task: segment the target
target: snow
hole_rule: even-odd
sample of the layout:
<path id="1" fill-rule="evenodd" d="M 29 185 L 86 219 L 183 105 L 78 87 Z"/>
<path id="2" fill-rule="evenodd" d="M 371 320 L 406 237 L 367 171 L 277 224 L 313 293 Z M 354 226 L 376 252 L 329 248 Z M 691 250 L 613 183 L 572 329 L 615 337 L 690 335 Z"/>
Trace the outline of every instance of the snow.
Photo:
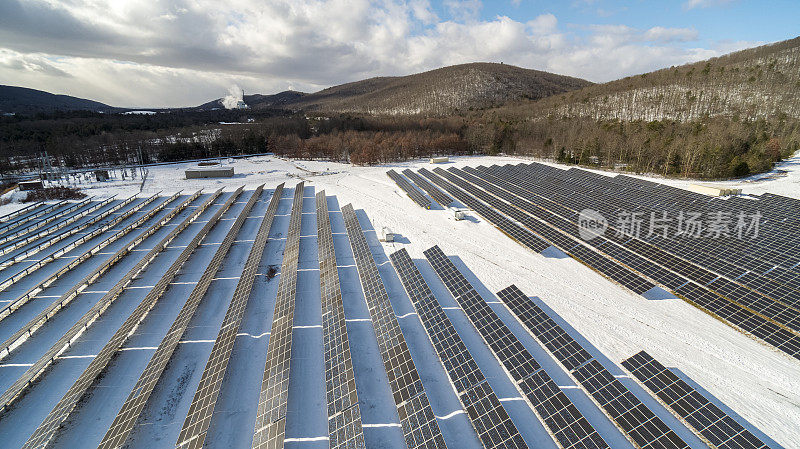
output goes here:
<path id="1" fill-rule="evenodd" d="M 697 387 L 773 447 L 800 447 L 800 363 L 749 337 L 671 295 L 646 298 L 630 292 L 554 249 L 536 255 L 513 241 L 470 210 L 466 220 L 456 221 L 450 210 L 419 208 L 385 174 L 387 169 L 434 167 L 425 160 L 363 168 L 332 162 L 289 160 L 268 155 L 228 161 L 237 174 L 232 178 L 185 180 L 183 172 L 195 162 L 153 166 L 140 192 L 140 182 L 115 181 L 92 184 L 85 192 L 98 198 L 140 196 L 225 189 L 229 192 L 243 184 L 249 191 L 263 183 L 268 190 L 285 181 L 286 187 L 235 347 L 208 435 L 208 447 L 248 447 L 266 352 L 278 278 L 263 277 L 270 265 L 280 267 L 294 184 L 306 181 L 287 428 L 288 448 L 325 447 L 325 419 L 314 193 L 325 190 L 328 200 L 367 447 L 401 447 L 401 433 L 339 208 L 351 202 L 355 207 L 408 344 L 444 436 L 455 447 L 479 447 L 444 372 L 387 256 L 406 247 L 528 444 L 551 449 L 554 445 L 448 291 L 441 284 L 421 252 L 435 244 L 441 247 L 613 448 L 631 445 L 492 294 L 514 283 L 566 329 L 693 447 L 705 447 L 621 369 L 618 362 L 643 349 Z M 130 447 L 169 447 L 175 442 L 250 246 L 270 196 L 266 192 L 255 206 L 148 403 L 128 442 Z M 58 447 L 97 443 L 149 358 L 196 281 L 246 199 L 246 191 L 181 271 L 167 293 L 112 364 L 59 436 Z M 90 359 L 62 359 L 0 423 L 0 439 L 20 446 Z M 22 346 L 17 354 L 0 361 L 0 380 L 5 387 L 26 368 L 12 365 L 30 363 L 101 294 L 84 293 Z M 800 155 L 793 156 L 769 174 L 711 184 L 742 188 L 745 194 L 771 193 L 800 198 Z M 147 290 L 129 289 L 65 355 L 91 356 L 98 350 Z M 0 323 L 0 336 L 9 334 L 43 308 L 104 258 L 95 256 L 75 273 L 58 280 L 22 309 Z M 158 267 L 167 267 L 190 237 L 184 233 L 137 280 L 133 286 L 151 286 L 158 280 Z M 442 168 L 527 162 L 521 158 L 499 157 L 455 157 Z M 374 230 L 388 227 L 397 235 L 394 242 L 379 242 Z M 144 254 L 136 252 L 108 273 L 122 273 Z M 106 275 L 88 290 L 104 290 L 114 284 Z M 681 187 L 698 181 L 645 178 Z M 146 250 L 159 240 L 169 226 L 139 245 Z M 65 262 L 59 260 L 33 277 L 40 278 Z M 0 216 L 20 206 L 14 203 L 0 207 Z M 112 252 L 128 242 L 126 237 L 103 252 Z M 24 282 L 9 289 L 14 293 L 28 285 Z M 217 210 L 215 205 L 200 217 L 209 217 Z M 195 232 L 203 224 L 193 224 L 188 231 Z M 2 279 L 16 268 L 0 271 Z"/>

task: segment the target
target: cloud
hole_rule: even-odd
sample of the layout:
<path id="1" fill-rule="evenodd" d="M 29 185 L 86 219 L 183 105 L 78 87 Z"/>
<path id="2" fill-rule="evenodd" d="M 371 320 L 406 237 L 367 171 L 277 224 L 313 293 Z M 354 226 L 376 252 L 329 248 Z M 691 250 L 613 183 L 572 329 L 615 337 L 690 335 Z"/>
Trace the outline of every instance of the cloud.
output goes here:
<path id="1" fill-rule="evenodd" d="M 689 0 L 683 4 L 683 8 L 687 10 L 697 8 L 705 8 L 715 6 L 719 6 L 729 4 L 735 0 Z"/>
<path id="2" fill-rule="evenodd" d="M 524 22 L 501 16 L 480 20 L 481 2 L 445 2 L 448 18 L 439 17 L 428 0 L 236 0 L 227 3 L 214 0 L 73 0 L 57 2 L 50 0 L 1 0 L 0 5 L 0 79 L 8 83 L 91 98 L 118 106 L 178 106 L 195 105 L 223 96 L 233 84 L 250 93 L 273 93 L 290 87 L 311 92 L 332 85 L 375 76 L 404 75 L 448 65 L 479 61 L 495 61 L 602 81 L 722 54 L 722 48 L 685 48 L 699 38 L 695 29 L 659 27 L 639 29 L 620 24 L 588 26 L 576 32 L 568 26 L 566 31 L 554 14 L 544 14 Z"/>

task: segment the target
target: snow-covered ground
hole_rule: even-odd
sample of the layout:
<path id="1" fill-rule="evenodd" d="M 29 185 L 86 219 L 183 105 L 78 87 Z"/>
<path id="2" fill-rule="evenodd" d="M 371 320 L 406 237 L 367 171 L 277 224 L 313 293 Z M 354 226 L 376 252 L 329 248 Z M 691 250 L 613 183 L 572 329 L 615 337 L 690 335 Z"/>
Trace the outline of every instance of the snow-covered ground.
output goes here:
<path id="1" fill-rule="evenodd" d="M 551 441 L 422 255 L 423 250 L 437 244 L 462 269 L 487 301 L 613 447 L 631 446 L 493 295 L 513 282 L 569 330 L 638 396 L 672 427 L 678 422 L 625 374 L 618 363 L 643 348 L 667 366 L 676 369 L 746 426 L 775 447 L 800 448 L 800 362 L 752 339 L 678 299 L 648 300 L 616 285 L 581 264 L 554 251 L 534 255 L 470 211 L 468 220 L 455 221 L 450 210 L 418 208 L 384 173 L 389 169 L 432 167 L 426 160 L 364 168 L 319 161 L 295 161 L 263 156 L 230 162 L 237 174 L 231 179 L 184 179 L 183 171 L 194 163 L 151 167 L 141 193 L 139 180 L 98 183 L 85 191 L 97 197 L 166 194 L 182 189 L 184 194 L 246 185 L 249 190 L 263 183 L 270 190 L 283 181 L 289 189 L 301 180 L 306 180 L 297 306 L 287 428 L 292 447 L 319 447 L 325 432 L 319 295 L 313 192 L 327 192 L 336 248 L 366 439 L 371 447 L 396 447 L 399 430 L 377 350 L 339 208 L 351 202 L 357 210 L 400 323 L 445 438 L 457 447 L 479 447 L 469 436 L 468 423 L 415 313 L 387 257 L 401 247 L 408 250 L 530 446 L 556 447 Z M 266 194 L 254 209 L 184 339 L 176 351 L 129 441 L 132 447 L 170 447 L 176 439 L 247 252 L 268 198 Z M 100 388 L 118 385 L 118 391 L 97 389 L 57 440 L 64 448 L 88 441 L 95 446 L 133 384 L 214 251 L 203 245 L 176 279 L 179 287 L 170 289 L 98 384 Z M 244 447 L 249 445 L 278 279 L 258 277 L 237 342 L 207 443 L 214 447 Z M 56 402 L 90 359 L 65 359 L 4 419 L 0 416 L 0 439 L 19 445 Z M 742 188 L 745 194 L 773 193 L 800 198 L 800 156 L 793 157 L 771 174 L 718 184 Z M 127 291 L 101 320 L 72 348 L 77 357 L 98 353 L 98 335 L 111 335 L 144 292 Z M 22 347 L 34 350 L 0 361 L 0 378 L 6 387 L 24 368 L 43 352 L 61 325 L 58 321 Z M 268 265 L 280 266 L 291 201 L 291 189 L 284 194 L 259 273 L 264 273 Z M 171 244 L 133 286 L 153 285 L 159 276 L 158 267 L 167 267 L 190 237 L 184 237 Z M 528 162 L 507 157 L 462 157 L 442 168 Z M 222 238 L 242 206 L 247 191 L 208 238 L 210 248 Z M 393 243 L 379 243 L 374 231 L 386 226 L 398 235 Z M 41 294 L 53 296 L 68 288 L 68 280 L 56 282 Z M 100 295 L 87 292 L 72 307 L 85 308 Z M 30 317 L 44 306 L 33 300 L 29 309 L 19 309 L 20 316 Z M 11 318 L 0 322 L 0 335 L 7 335 L 11 326 L 23 323 Z M 694 447 L 705 447 L 685 429 L 680 434 Z M 160 232 L 141 244 L 146 250 L 162 237 Z M 657 179 L 670 185 L 685 186 L 692 181 Z M 66 308 L 62 322 L 81 315 Z M 87 290 L 100 292 L 114 283 L 105 282 Z M 123 272 L 136 261 L 126 261 L 113 272 Z M 1 216 L 19 205 L 0 206 Z M 214 207 L 200 217 L 211 217 Z M 49 378 L 63 372 L 63 379 Z M 97 391 L 115 391 L 102 396 Z"/>

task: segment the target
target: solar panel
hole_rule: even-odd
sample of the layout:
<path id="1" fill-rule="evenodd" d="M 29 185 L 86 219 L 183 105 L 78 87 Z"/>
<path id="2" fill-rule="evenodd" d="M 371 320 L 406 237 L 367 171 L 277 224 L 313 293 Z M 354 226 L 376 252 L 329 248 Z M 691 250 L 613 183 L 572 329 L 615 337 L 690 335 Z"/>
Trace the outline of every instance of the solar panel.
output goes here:
<path id="1" fill-rule="evenodd" d="M 77 221 L 105 206 L 114 200 L 115 195 L 105 200 L 91 203 L 88 207 L 79 212 L 68 217 L 51 226 L 36 232 L 32 232 L 19 239 L 12 242 L 0 248 L 0 255 L 4 255 L 29 244 L 37 240 L 53 234 L 57 231 L 71 225 Z M 73 226 L 72 229 L 82 229 L 88 224 L 84 224 L 79 226 Z"/>
<path id="2" fill-rule="evenodd" d="M 489 448 L 527 448 L 527 446 L 494 392 L 431 291 L 404 248 L 390 255 L 402 283 L 424 326 L 428 336 L 444 368 L 471 423 L 484 447 Z"/>
<path id="3" fill-rule="evenodd" d="M 397 409 L 407 446 L 411 449 L 418 448 L 445 448 L 446 446 L 406 343 L 364 235 L 352 206 L 349 204 L 343 208 L 342 212 L 365 298 L 374 327 L 379 348 Z"/>
<path id="4" fill-rule="evenodd" d="M 419 173 L 425 176 L 438 186 L 442 188 L 452 195 L 462 203 L 476 212 L 502 232 L 535 252 L 539 253 L 547 248 L 551 245 L 540 238 L 484 204 L 462 190 L 438 176 L 425 169 L 420 169 Z"/>
<path id="5" fill-rule="evenodd" d="M 628 269 L 622 270 L 619 265 L 593 250 L 583 246 L 577 246 L 565 252 L 602 272 L 638 293 L 648 290 L 653 284 L 629 270 L 633 269 L 665 286 L 678 295 L 715 314 L 714 309 L 721 309 L 722 313 L 733 318 L 722 317 L 731 324 L 757 336 L 753 328 L 762 328 L 769 318 L 789 330 L 800 326 L 800 314 L 780 304 L 664 251 L 653 245 L 634 238 L 610 235 L 598 237 L 589 242 L 591 246 L 623 263 Z M 572 215 L 571 220 L 576 220 L 578 209 L 596 206 L 602 202 L 584 199 L 576 193 L 560 193 L 552 188 L 542 188 L 509 175 L 509 171 L 480 169 L 474 170 L 467 167 L 466 171 L 486 175 L 486 179 L 516 194 L 520 203 L 531 202 L 544 209 L 560 211 L 562 219 L 551 213 L 525 208 L 570 234 L 574 234 L 575 222 L 563 218 Z M 769 337 L 761 339 L 798 358 L 800 340 L 787 331 L 777 332 L 768 330 Z M 679 289 L 691 280 L 695 280 L 703 286 L 688 291 Z M 725 310 L 728 303 L 732 308 L 732 312 Z M 507 181 L 503 174 L 518 184 Z M 721 303 L 712 298 L 724 299 Z M 467 179 L 472 179 L 471 175 L 464 175 Z M 571 208 L 566 208 L 561 204 L 568 204 Z M 524 186 L 525 191 L 516 186 Z M 479 180 L 483 184 L 489 181 Z"/>
<path id="6" fill-rule="evenodd" d="M 562 448 L 605 448 L 609 447 L 586 419 L 499 317 L 480 296 L 469 282 L 446 256 L 438 246 L 427 249 L 424 253 L 437 275 L 454 297 L 492 352 L 513 380 L 514 384 L 549 431 L 555 442 Z"/>
<path id="7" fill-rule="evenodd" d="M 61 201 L 56 203 L 48 205 L 44 205 L 44 207 L 35 211 L 31 211 L 31 213 L 12 222 L 7 223 L 0 228 L 0 233 L 4 235 L 19 227 L 24 224 L 51 213 L 55 210 L 67 204 L 69 204 L 68 201 Z M 41 205 L 44 203 L 38 203 Z"/>
<path id="8" fill-rule="evenodd" d="M 56 434 L 62 423 L 67 420 L 78 403 L 101 373 L 105 370 L 114 355 L 132 334 L 135 328 L 141 323 L 163 295 L 179 270 L 216 223 L 222 214 L 233 202 L 233 196 L 206 223 L 181 252 L 174 262 L 169 266 L 156 284 L 123 323 L 57 404 L 46 417 L 22 448 L 26 449 L 45 448 Z M 221 195 L 221 188 L 189 215 L 154 247 L 130 272 L 123 277 L 107 295 L 119 295 L 128 283 L 144 269 L 176 236 L 182 232 L 210 206 Z"/>
<path id="9" fill-rule="evenodd" d="M 329 437 L 329 445 L 330 449 L 365 448 L 362 428 L 361 417 L 347 332 L 333 239 L 325 191 L 320 191 L 316 197 L 316 211 L 317 217 L 322 321 Z"/>
<path id="10" fill-rule="evenodd" d="M 19 378 L 0 397 L 0 413 L 4 410 L 23 394 L 32 383 L 46 371 L 59 355 L 68 349 L 71 343 L 83 333 L 106 309 L 117 297 L 132 278 L 143 269 L 147 262 L 147 255 L 122 278 L 94 305 L 54 344 Z M 182 203 L 158 222 L 162 225 L 169 221 L 189 205 L 200 194 L 198 192 Z M 22 341 L 22 337 L 15 337 L 17 342 Z M 141 236 L 143 241 L 145 236 Z"/>
<path id="11" fill-rule="evenodd" d="M 203 446 L 205 438 L 222 384 L 229 360 L 252 288 L 257 270 L 267 242 L 270 229 L 282 195 L 283 184 L 279 184 L 275 191 L 260 225 L 234 293 L 205 367 L 177 441 L 175 447 L 195 449 Z"/>
<path id="12" fill-rule="evenodd" d="M 529 332 L 536 339 L 568 370 L 615 424 L 638 448 L 688 448 L 689 446 L 582 347 L 579 343 L 513 284 L 497 293 L 500 299 Z"/>
<path id="13" fill-rule="evenodd" d="M 15 229 L 11 232 L 7 233 L 0 237 L 0 244 L 4 244 L 19 237 L 28 235 L 39 229 L 44 227 L 61 217 L 90 204 L 91 198 L 77 202 L 67 207 L 66 207 L 43 219 L 30 225 Z"/>
<path id="14" fill-rule="evenodd" d="M 767 445 L 711 402 L 700 393 L 647 353 L 642 351 L 622 362 L 623 366 L 660 399 L 662 403 L 692 429 L 694 433 L 712 447 L 718 449 L 767 449 Z"/>
<path id="15" fill-rule="evenodd" d="M 418 190 L 403 177 L 394 170 L 388 170 L 387 175 L 416 203 L 426 209 L 430 209 L 430 201 Z"/>
<path id="16" fill-rule="evenodd" d="M 7 214 L 0 216 L 0 222 L 7 224 L 0 226 L 0 231 L 2 231 L 9 226 L 14 223 L 9 220 L 28 214 L 32 214 L 33 210 L 45 204 L 46 203 L 41 202 L 37 202 L 21 208 Z"/>
<path id="17" fill-rule="evenodd" d="M 6 317 L 40 292 L 61 276 L 98 252 L 110 244 L 126 235 L 161 211 L 165 206 L 178 198 L 180 191 L 160 203 L 141 217 L 82 253 L 46 279 L 36 284 L 7 304 L 0 312 L 0 321 Z M 65 254 L 72 249 L 107 231 L 138 210 L 156 199 L 158 195 L 154 196 L 143 202 L 111 222 L 84 236 L 20 271 L 0 283 L 0 290 L 4 289 L 52 261 Z"/>
<path id="18" fill-rule="evenodd" d="M 37 243 L 36 245 L 16 253 L 12 256 L 0 262 L 0 270 L 32 256 L 49 247 L 84 230 L 85 229 L 105 219 L 109 216 L 118 212 L 129 205 L 137 199 L 136 194 L 127 199 L 118 203 L 87 221 L 79 226 L 75 226 L 66 231 Z M 73 248 L 72 243 L 65 247 Z"/>
<path id="19" fill-rule="evenodd" d="M 424 190 L 437 202 L 442 206 L 445 207 L 449 206 L 453 201 L 450 197 L 419 175 L 409 169 L 405 169 L 402 173 L 414 182 L 418 186 Z"/>
<path id="20" fill-rule="evenodd" d="M 284 448 L 285 429 L 292 346 L 292 333 L 297 284 L 297 270 L 299 258 L 300 235 L 303 204 L 304 182 L 296 184 L 277 292 L 263 377 L 260 392 L 252 446 L 255 449 Z"/>
<path id="21" fill-rule="evenodd" d="M 178 343 L 182 338 L 187 327 L 235 239 L 240 229 L 256 201 L 260 196 L 263 188 L 263 184 L 255 190 L 223 240 L 168 331 L 143 371 L 134 387 L 103 438 L 98 448 L 103 449 L 119 448 L 124 444 L 146 404 L 173 352 Z M 241 193 L 243 187 L 239 187 L 233 194 L 226 204 L 217 214 L 224 213 Z"/>
<path id="22" fill-rule="evenodd" d="M 0 346 L 0 359 L 7 356 L 35 333 L 41 326 L 69 304 L 86 288 L 100 278 L 102 274 L 106 272 L 133 250 L 148 237 L 157 231 L 185 208 L 201 194 L 199 190 L 179 206 L 172 210 L 160 220 L 138 235 L 131 243 L 120 249 L 102 264 L 98 266 L 49 305 L 3 342 Z"/>

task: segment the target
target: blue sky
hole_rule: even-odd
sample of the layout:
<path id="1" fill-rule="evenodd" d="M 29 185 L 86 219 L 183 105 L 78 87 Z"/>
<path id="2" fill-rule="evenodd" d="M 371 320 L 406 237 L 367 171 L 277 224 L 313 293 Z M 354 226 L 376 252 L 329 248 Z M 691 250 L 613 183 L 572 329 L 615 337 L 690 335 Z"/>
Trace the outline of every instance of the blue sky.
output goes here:
<path id="1" fill-rule="evenodd" d="M 616 25 L 623 24 L 637 28 L 649 28 L 658 26 L 695 29 L 699 32 L 698 40 L 682 43 L 686 46 L 702 44 L 709 45 L 719 41 L 773 42 L 788 39 L 800 35 L 800 1 L 777 0 L 759 1 L 714 0 L 698 1 L 693 7 L 689 1 L 635 1 L 575 0 L 557 1 L 521 0 L 517 1 L 484 1 L 479 9 L 478 20 L 490 20 L 500 16 L 506 16 L 514 20 L 523 22 L 542 14 L 550 13 L 556 16 L 561 23 L 569 24 L 570 31 L 578 34 L 585 33 L 586 27 L 598 24 Z M 447 1 L 431 2 L 434 11 L 443 18 L 456 19 Z"/>
<path id="2" fill-rule="evenodd" d="M 569 0 L 565 1 L 393 0 L 185 0 L 0 0 L 0 82 L 99 100 L 113 105 L 162 107 L 196 105 L 230 92 L 273 93 L 289 89 L 313 92 L 329 86 L 371 77 L 406 75 L 450 65 L 480 61 L 500 62 L 603 82 L 667 67 L 703 60 L 745 48 L 796 37 L 799 33 L 800 1 L 699 0 L 653 1 Z"/>

